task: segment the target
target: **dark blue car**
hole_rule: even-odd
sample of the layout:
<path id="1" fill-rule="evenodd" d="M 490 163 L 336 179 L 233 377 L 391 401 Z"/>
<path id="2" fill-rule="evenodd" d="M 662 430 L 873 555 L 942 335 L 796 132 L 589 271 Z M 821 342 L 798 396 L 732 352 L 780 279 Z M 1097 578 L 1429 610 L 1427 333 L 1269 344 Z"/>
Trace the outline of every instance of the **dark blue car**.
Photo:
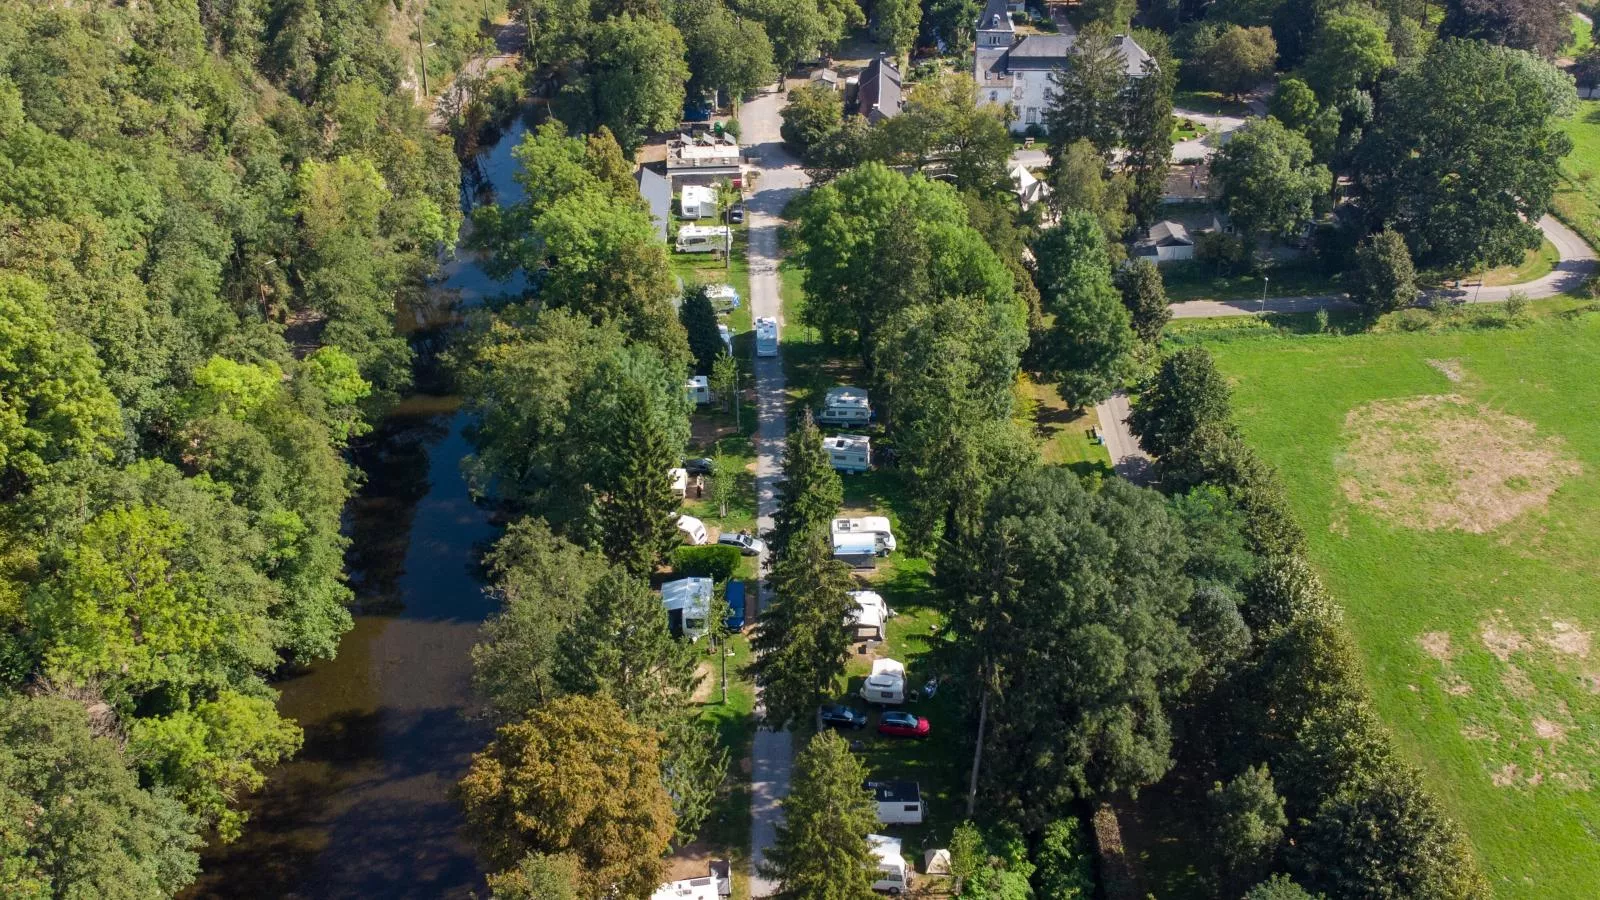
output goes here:
<path id="1" fill-rule="evenodd" d="M 746 604 L 745 593 L 745 582 L 735 579 L 728 582 L 725 589 L 725 597 L 730 613 L 725 622 L 726 627 L 731 631 L 740 631 L 744 628 Z"/>

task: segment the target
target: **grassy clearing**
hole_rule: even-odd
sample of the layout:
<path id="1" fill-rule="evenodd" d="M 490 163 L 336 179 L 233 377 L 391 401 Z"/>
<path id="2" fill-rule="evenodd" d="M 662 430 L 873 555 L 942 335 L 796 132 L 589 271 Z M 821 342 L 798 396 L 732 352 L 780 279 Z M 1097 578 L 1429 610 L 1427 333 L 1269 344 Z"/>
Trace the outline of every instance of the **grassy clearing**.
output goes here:
<path id="1" fill-rule="evenodd" d="M 1600 396 L 1588 363 L 1600 353 L 1600 316 L 1551 314 L 1523 328 L 1346 336 L 1288 336 L 1272 330 L 1210 342 L 1220 365 L 1235 383 L 1235 408 L 1245 435 L 1284 474 L 1296 513 L 1311 538 L 1311 556 L 1345 607 L 1379 714 L 1394 731 L 1399 751 L 1424 771 L 1431 787 L 1466 828 L 1501 897 L 1591 897 L 1600 895 L 1600 860 L 1592 851 L 1592 830 L 1600 819 L 1600 662 L 1589 649 L 1590 633 L 1600 625 L 1600 565 L 1592 549 L 1600 528 Z M 1444 515 L 1413 514 L 1386 502 L 1409 493 Z M 1429 401 L 1402 415 L 1374 416 L 1370 411 L 1452 394 L 1461 401 Z M 1368 441 L 1380 418 L 1389 440 Z M 1463 509 L 1494 512 L 1488 519 L 1462 518 Z M 1544 452 L 1521 457 L 1507 441 Z"/>
<path id="2" fill-rule="evenodd" d="M 712 689 L 711 698 L 702 704 L 701 720 L 718 731 L 721 743 L 729 752 L 729 772 L 722 791 L 703 828 L 699 845 L 716 857 L 730 859 L 733 871 L 733 893 L 736 898 L 749 897 L 748 879 L 750 835 L 750 754 L 756 727 L 754 715 L 755 687 L 745 674 L 750 657 L 749 641 L 745 635 L 736 635 L 727 643 L 731 655 L 726 659 L 729 683 L 727 702 L 722 702 L 717 658 L 707 642 L 708 659 L 706 668 Z M 705 873 L 697 858 L 683 877 Z"/>
<path id="3" fill-rule="evenodd" d="M 1258 273 L 1219 274 L 1214 264 L 1195 260 L 1164 265 L 1162 272 L 1168 297 L 1174 302 L 1201 299 L 1233 300 L 1262 298 L 1265 286 L 1265 297 L 1276 297 L 1331 294 L 1343 291 L 1340 276 L 1327 274 L 1315 261 L 1296 261 L 1273 267 L 1263 275 Z"/>
<path id="4" fill-rule="evenodd" d="M 1250 114 L 1249 105 L 1219 92 L 1194 90 L 1180 90 L 1175 92 L 1173 103 L 1174 109 L 1187 113 L 1197 113 L 1213 115 L 1246 116 Z"/>
<path id="5" fill-rule="evenodd" d="M 1573 152 L 1560 163 L 1563 178 L 1552 203 L 1556 214 L 1592 245 L 1600 246 L 1600 173 L 1600 100 L 1580 100 L 1577 112 L 1564 126 L 1574 144 Z"/>
<path id="6" fill-rule="evenodd" d="M 1582 18 L 1575 14 L 1572 17 L 1572 41 L 1560 51 L 1559 56 L 1566 57 L 1575 57 L 1593 45 L 1592 27 Z"/>
<path id="7" fill-rule="evenodd" d="M 749 331 L 753 328 L 750 310 L 750 281 L 747 258 L 748 232 L 744 225 L 734 225 L 733 250 L 731 263 L 725 264 L 710 254 L 687 254 L 668 251 L 673 274 L 683 279 L 685 283 L 694 282 L 708 284 L 731 283 L 739 293 L 741 305 L 724 319 L 736 336 Z"/>
<path id="8" fill-rule="evenodd" d="M 1548 240 L 1543 240 L 1537 250 L 1526 251 L 1522 263 L 1515 266 L 1506 266 L 1488 270 L 1483 277 L 1483 285 L 1488 286 L 1517 285 L 1541 278 L 1553 271 L 1560 258 L 1558 249 Z"/>
<path id="9" fill-rule="evenodd" d="M 1019 403 L 1018 418 L 1032 428 L 1040 443 L 1041 461 L 1048 465 L 1065 465 L 1084 475 L 1097 471 L 1106 476 L 1113 474 L 1109 453 L 1105 446 L 1094 439 L 1093 434 L 1099 424 L 1095 409 L 1071 410 L 1062 399 L 1056 386 L 1023 380 L 1018 387 Z"/>

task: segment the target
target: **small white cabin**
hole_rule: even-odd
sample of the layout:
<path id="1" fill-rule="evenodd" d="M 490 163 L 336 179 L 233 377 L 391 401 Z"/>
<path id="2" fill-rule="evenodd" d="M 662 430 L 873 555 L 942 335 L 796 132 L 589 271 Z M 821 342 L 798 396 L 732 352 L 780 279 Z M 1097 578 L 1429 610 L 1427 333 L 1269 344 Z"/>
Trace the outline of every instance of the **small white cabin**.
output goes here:
<path id="1" fill-rule="evenodd" d="M 722 284 L 711 284 L 706 287 L 706 294 L 716 312 L 723 313 L 731 312 L 740 306 L 740 296 L 737 291 L 732 285 L 724 283 Z"/>
<path id="2" fill-rule="evenodd" d="M 897 545 L 888 518 L 880 516 L 867 516 L 858 518 L 835 518 L 831 524 L 831 532 L 834 536 L 869 534 L 876 540 L 879 552 L 885 555 L 896 550 Z"/>
<path id="3" fill-rule="evenodd" d="M 715 189 L 708 186 L 686 185 L 681 189 L 679 206 L 681 218 L 694 219 L 714 216 L 718 213 Z"/>
<path id="4" fill-rule="evenodd" d="M 902 843 L 900 839 L 883 835 L 869 834 L 867 838 L 871 851 L 877 862 L 877 879 L 872 886 L 873 890 L 887 893 L 891 895 L 901 895 L 910 889 L 912 868 L 907 864 L 902 854 Z"/>
<path id="5" fill-rule="evenodd" d="M 830 389 L 825 396 L 823 407 L 816 417 L 817 423 L 827 425 L 865 425 L 871 421 L 872 415 L 868 392 L 864 389 L 848 386 L 838 386 Z"/>
<path id="6" fill-rule="evenodd" d="M 770 317 L 760 317 L 755 320 L 756 346 L 756 356 L 761 357 L 773 357 L 778 355 L 778 348 L 779 336 L 777 319 Z"/>
<path id="7" fill-rule="evenodd" d="M 688 577 L 664 583 L 661 588 L 663 604 L 668 616 L 669 629 L 674 637 L 687 637 L 693 642 L 706 634 L 711 601 L 714 589 L 712 579 L 701 577 Z"/>
<path id="8" fill-rule="evenodd" d="M 885 705 L 898 705 L 905 702 L 906 692 L 906 676 L 903 664 L 893 659 L 874 659 L 871 672 L 864 682 L 859 693 L 862 699 L 870 703 Z"/>
<path id="9" fill-rule="evenodd" d="M 831 466 L 837 471 L 849 473 L 865 472 L 869 470 L 871 457 L 870 438 L 864 435 L 835 435 L 822 438 L 823 446 L 828 455 Z"/>
<path id="10" fill-rule="evenodd" d="M 685 253 L 703 253 L 725 251 L 730 243 L 729 229 L 722 226 L 707 226 L 685 225 L 679 229 L 675 245 L 675 251 Z"/>
<path id="11" fill-rule="evenodd" d="M 868 782 L 867 787 L 875 792 L 878 820 L 884 824 L 919 824 L 923 823 L 924 807 L 917 782 L 897 781 L 893 782 Z"/>
<path id="12" fill-rule="evenodd" d="M 709 543 L 709 537 L 703 522 L 696 517 L 684 515 L 680 515 L 675 523 L 683 543 L 693 545 L 703 545 Z"/>
<path id="13" fill-rule="evenodd" d="M 701 375 L 690 376 L 686 381 L 685 390 L 690 400 L 697 405 L 704 405 L 712 403 L 714 398 L 709 383 L 708 377 Z"/>
<path id="14" fill-rule="evenodd" d="M 683 499 L 687 496 L 688 478 L 687 469 L 680 467 L 669 468 L 669 477 L 673 494 L 679 499 Z"/>
<path id="15" fill-rule="evenodd" d="M 856 606 L 846 617 L 845 625 L 856 639 L 873 639 L 882 640 L 884 636 L 884 629 L 889 613 L 886 603 L 880 594 L 870 591 L 852 591 L 848 594 Z"/>

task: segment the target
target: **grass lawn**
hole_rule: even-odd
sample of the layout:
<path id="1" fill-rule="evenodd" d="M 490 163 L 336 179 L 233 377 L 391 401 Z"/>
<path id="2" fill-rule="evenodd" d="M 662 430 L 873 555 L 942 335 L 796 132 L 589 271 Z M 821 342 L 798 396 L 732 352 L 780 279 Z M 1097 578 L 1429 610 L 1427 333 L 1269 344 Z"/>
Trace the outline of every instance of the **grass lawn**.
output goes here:
<path id="1" fill-rule="evenodd" d="M 731 654 L 726 660 L 729 686 L 726 704 L 721 701 L 719 661 L 708 645 L 707 679 L 710 697 L 702 702 L 701 720 L 718 730 L 722 746 L 729 750 L 729 771 L 722 792 L 707 819 L 697 843 L 717 857 L 732 861 L 734 897 L 749 897 L 750 794 L 749 759 L 756 726 L 754 715 L 755 687 L 744 673 L 750 658 L 749 640 L 745 635 L 735 635 L 727 644 Z M 704 866 L 696 860 L 682 877 L 704 874 Z"/>
<path id="2" fill-rule="evenodd" d="M 740 306 L 725 318 L 732 331 L 737 335 L 751 330 L 753 326 L 750 310 L 750 282 L 747 258 L 748 231 L 745 225 L 734 225 L 732 265 L 726 265 L 713 254 L 699 253 L 691 254 L 668 251 L 673 274 L 688 282 L 733 284 L 741 299 Z M 712 219 L 704 219 L 701 224 L 714 224 Z"/>
<path id="3" fill-rule="evenodd" d="M 1543 240 L 1537 250 L 1526 251 L 1523 262 L 1516 266 L 1505 266 L 1490 270 L 1484 274 L 1483 284 L 1489 286 L 1522 284 L 1542 277 L 1550 273 L 1559 261 L 1559 250 L 1548 240 Z"/>
<path id="4" fill-rule="evenodd" d="M 1071 410 L 1061 399 L 1057 386 L 1024 380 L 1018 387 L 1019 401 L 1018 418 L 1032 427 L 1040 442 L 1041 461 L 1048 465 L 1067 465 L 1082 475 L 1097 471 L 1108 477 L 1113 475 L 1108 448 L 1093 439 L 1093 431 L 1099 424 L 1095 409 Z"/>
<path id="5" fill-rule="evenodd" d="M 1574 144 L 1574 150 L 1561 163 L 1562 178 L 1552 203 L 1557 215 L 1593 245 L 1600 246 L 1600 101 L 1579 101 L 1577 113 L 1564 126 Z"/>
<path id="6" fill-rule="evenodd" d="M 1393 731 L 1400 754 L 1420 767 L 1450 813 L 1463 822 L 1500 897 L 1600 897 L 1600 858 L 1592 845 L 1600 816 L 1600 658 L 1590 652 L 1590 636 L 1600 620 L 1600 415 L 1600 386 L 1591 371 L 1600 350 L 1600 317 L 1547 315 L 1522 328 L 1343 336 L 1239 335 L 1211 344 L 1219 365 L 1235 384 L 1235 413 L 1249 441 L 1282 471 L 1314 560 L 1346 612 L 1379 713 Z"/>
<path id="7" fill-rule="evenodd" d="M 1560 51 L 1559 56 L 1566 57 L 1575 57 L 1579 54 L 1593 45 L 1592 27 L 1575 13 L 1572 17 L 1572 28 L 1573 38 L 1571 43 Z"/>
<path id="8" fill-rule="evenodd" d="M 1207 131 L 1205 126 L 1190 119 L 1180 117 L 1175 120 L 1173 132 L 1173 142 L 1179 142 L 1196 139 L 1204 135 Z"/>
<path id="9" fill-rule="evenodd" d="M 1248 104 L 1240 102 L 1220 92 L 1192 90 L 1179 90 L 1174 93 L 1173 105 L 1175 110 L 1212 115 L 1246 116 L 1250 114 Z"/>
<path id="10" fill-rule="evenodd" d="M 1261 298 L 1265 285 L 1267 297 L 1275 297 L 1328 294 L 1342 291 L 1340 276 L 1327 274 L 1315 261 L 1297 261 L 1273 267 L 1266 272 L 1265 283 L 1260 273 L 1218 274 L 1214 264 L 1193 260 L 1173 263 L 1161 267 L 1168 298 L 1175 302 L 1202 299 L 1231 300 Z"/>

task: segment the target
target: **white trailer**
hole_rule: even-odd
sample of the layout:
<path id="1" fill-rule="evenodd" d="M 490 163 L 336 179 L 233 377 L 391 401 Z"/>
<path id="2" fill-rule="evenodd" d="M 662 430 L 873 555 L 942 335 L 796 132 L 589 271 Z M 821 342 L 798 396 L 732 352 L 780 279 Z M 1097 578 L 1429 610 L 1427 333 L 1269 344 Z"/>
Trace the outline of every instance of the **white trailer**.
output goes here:
<path id="1" fill-rule="evenodd" d="M 727 313 L 737 309 L 740 305 L 741 298 L 736 289 L 731 284 L 721 283 L 706 286 L 706 294 L 716 312 L 721 313 Z"/>
<path id="2" fill-rule="evenodd" d="M 893 659 L 874 659 L 871 672 L 864 682 L 859 692 L 862 699 L 870 703 L 882 705 L 899 705 L 905 703 L 906 691 L 906 676 L 903 664 Z"/>
<path id="3" fill-rule="evenodd" d="M 870 438 L 863 435 L 835 435 L 824 437 L 822 442 L 832 467 L 837 471 L 849 473 L 859 473 L 869 471 L 871 462 Z"/>
<path id="4" fill-rule="evenodd" d="M 918 783 L 908 781 L 868 782 L 867 787 L 875 792 L 878 820 L 884 824 L 922 824 L 924 816 L 924 807 Z"/>
<path id="5" fill-rule="evenodd" d="M 709 186 L 687 185 L 681 189 L 679 202 L 681 218 L 692 219 L 714 216 L 718 213 L 715 189 Z"/>
<path id="6" fill-rule="evenodd" d="M 728 249 L 730 241 L 729 229 L 722 226 L 707 226 L 685 225 L 679 229 L 675 245 L 675 251 L 683 253 L 705 253 L 723 251 Z"/>
<path id="7" fill-rule="evenodd" d="M 674 637 L 686 637 L 692 642 L 705 635 L 714 588 L 712 579 L 704 577 L 689 577 L 663 583 L 661 589 L 662 602 L 668 616 L 669 630 Z"/>
<path id="8" fill-rule="evenodd" d="M 709 543 L 709 537 L 703 522 L 696 517 L 684 515 L 679 515 L 676 524 L 682 543 L 693 545 L 703 545 Z"/>
<path id="9" fill-rule="evenodd" d="M 872 418 L 868 392 L 859 388 L 847 386 L 838 386 L 830 389 L 825 396 L 824 404 L 815 419 L 820 425 L 860 426 L 868 424 Z"/>
<path id="10" fill-rule="evenodd" d="M 669 468 L 669 477 L 672 491 L 678 499 L 684 499 L 687 493 L 688 479 L 687 469 L 679 467 Z"/>
<path id="11" fill-rule="evenodd" d="M 714 398 L 707 376 L 697 375 L 687 378 L 685 385 L 685 390 L 690 400 L 697 405 L 706 405 L 712 403 Z"/>

